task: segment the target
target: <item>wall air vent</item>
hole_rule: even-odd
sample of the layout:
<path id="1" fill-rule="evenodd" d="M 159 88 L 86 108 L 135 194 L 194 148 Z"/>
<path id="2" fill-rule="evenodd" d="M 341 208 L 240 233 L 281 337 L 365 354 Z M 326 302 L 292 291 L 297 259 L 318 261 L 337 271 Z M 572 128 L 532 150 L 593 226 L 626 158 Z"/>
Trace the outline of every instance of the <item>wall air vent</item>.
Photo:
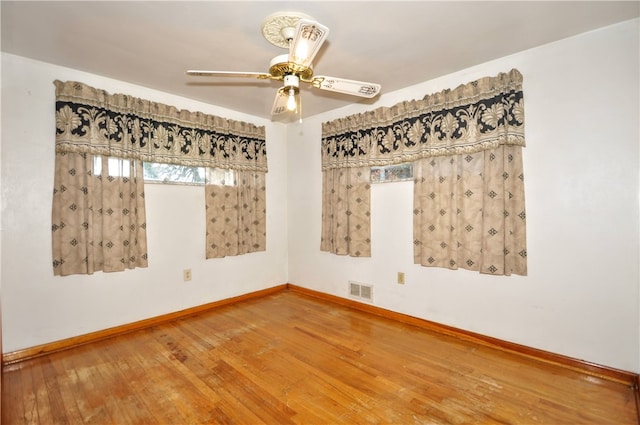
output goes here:
<path id="1" fill-rule="evenodd" d="M 369 301 L 372 301 L 373 295 L 373 289 L 372 285 L 361 284 L 357 282 L 349 281 L 349 293 L 351 297 L 352 297 Z"/>

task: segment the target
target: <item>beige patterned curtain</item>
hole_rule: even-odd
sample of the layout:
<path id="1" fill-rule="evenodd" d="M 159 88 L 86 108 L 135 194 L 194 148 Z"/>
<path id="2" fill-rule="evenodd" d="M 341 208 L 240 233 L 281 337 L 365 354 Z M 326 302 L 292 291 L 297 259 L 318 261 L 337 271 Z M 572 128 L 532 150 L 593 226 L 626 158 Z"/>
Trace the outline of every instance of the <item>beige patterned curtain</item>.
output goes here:
<path id="1" fill-rule="evenodd" d="M 371 257 L 370 220 L 370 169 L 366 167 L 357 167 L 355 168 L 336 168 L 323 171 L 323 189 L 321 251 L 329 252 L 340 255 L 346 255 L 358 257 Z"/>
<path id="2" fill-rule="evenodd" d="M 453 268 L 463 267 L 485 273 L 526 275 L 526 247 L 522 148 L 525 144 L 522 75 L 515 70 L 479 80 L 415 100 L 328 122 L 323 124 L 322 155 L 323 172 L 334 169 L 379 166 L 414 161 L 415 179 L 414 202 L 414 261 L 420 265 Z M 471 240 L 476 234 L 480 239 Z"/>
<path id="3" fill-rule="evenodd" d="M 218 176 L 222 170 L 212 169 L 208 172 L 205 190 L 207 223 L 206 224 L 206 258 L 219 258 L 266 250 L 266 196 L 265 173 L 252 171 L 240 171 L 233 173 L 227 172 L 224 179 Z"/>
<path id="4" fill-rule="evenodd" d="M 461 268 L 496 275 L 527 274 L 523 168 L 520 146 L 501 146 L 492 149 L 465 155 L 441 156 L 419 160 L 414 168 L 414 263 L 429 266 L 453 269 Z"/>
<path id="5" fill-rule="evenodd" d="M 56 91 L 56 156 L 52 219 L 53 266 L 55 275 L 88 274 L 101 270 L 106 272 L 147 266 L 146 226 L 142 166 L 143 161 L 193 166 L 216 167 L 263 174 L 267 172 L 266 148 L 264 127 L 185 110 L 121 94 L 112 95 L 78 82 L 55 81 Z"/>
<path id="6" fill-rule="evenodd" d="M 147 252 L 144 194 L 141 162 L 96 156 L 85 153 L 59 152 L 56 156 L 52 218 L 54 275 L 91 274 L 97 271 L 112 272 L 147 266 Z"/>

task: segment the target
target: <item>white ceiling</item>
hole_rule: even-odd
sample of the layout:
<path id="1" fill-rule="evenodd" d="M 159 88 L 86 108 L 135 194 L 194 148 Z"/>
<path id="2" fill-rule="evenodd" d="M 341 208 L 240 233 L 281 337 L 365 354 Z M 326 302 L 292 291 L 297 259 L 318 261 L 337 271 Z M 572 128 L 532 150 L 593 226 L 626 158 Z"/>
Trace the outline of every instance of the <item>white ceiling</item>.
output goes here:
<path id="1" fill-rule="evenodd" d="M 130 1 L 16 2 L 1 0 L 2 51 L 116 79 L 206 102 L 256 116 L 269 118 L 274 96 L 281 83 L 267 80 L 189 77 L 184 74 L 187 69 L 268 72 L 270 59 L 287 52 L 268 43 L 261 35 L 261 25 L 264 18 L 278 11 L 294 11 L 308 14 L 330 29 L 328 40 L 316 58 L 314 66 L 315 74 L 380 83 L 383 94 L 494 59 L 587 31 L 640 16 L 640 1 L 548 1 L 488 1 L 287 1 L 170 1 L 152 2 Z M 310 116 L 358 101 L 375 105 L 375 101 L 327 92 L 304 86 L 302 96 L 304 115 Z"/>

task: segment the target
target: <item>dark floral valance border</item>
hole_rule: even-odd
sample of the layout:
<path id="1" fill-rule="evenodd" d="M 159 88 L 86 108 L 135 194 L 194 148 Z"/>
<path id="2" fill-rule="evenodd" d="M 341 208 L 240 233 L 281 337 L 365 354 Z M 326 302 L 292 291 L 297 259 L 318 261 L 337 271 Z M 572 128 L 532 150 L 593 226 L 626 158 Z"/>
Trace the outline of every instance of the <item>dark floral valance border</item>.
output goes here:
<path id="1" fill-rule="evenodd" d="M 522 87 L 522 76 L 518 70 L 514 69 L 507 73 L 501 73 L 495 77 L 486 77 L 460 86 L 453 90 L 448 89 L 435 94 L 425 96 L 422 100 L 405 101 L 390 107 L 382 107 L 365 113 L 357 114 L 323 123 L 322 128 L 322 169 L 370 166 L 379 166 L 412 161 L 426 157 L 471 153 L 493 148 L 499 145 L 510 145 L 525 146 L 524 131 L 524 113 Z"/>
<path id="2" fill-rule="evenodd" d="M 63 82 L 56 80 L 56 152 L 79 152 L 179 165 L 226 168 L 241 170 L 267 172 L 265 128 L 249 123 L 231 120 L 198 112 L 193 112 L 123 94 L 110 94 L 75 81 Z"/>

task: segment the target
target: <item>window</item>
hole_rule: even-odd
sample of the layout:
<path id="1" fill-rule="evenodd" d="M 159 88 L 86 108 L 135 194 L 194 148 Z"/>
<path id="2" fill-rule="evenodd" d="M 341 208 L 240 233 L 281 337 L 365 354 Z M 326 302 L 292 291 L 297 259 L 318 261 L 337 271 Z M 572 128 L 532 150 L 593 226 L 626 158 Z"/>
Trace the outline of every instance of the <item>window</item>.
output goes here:
<path id="1" fill-rule="evenodd" d="M 93 175 L 98 176 L 102 174 L 102 167 L 106 164 L 108 176 L 115 177 L 123 177 L 130 178 L 130 161 L 125 159 L 120 159 L 120 158 L 95 155 L 93 158 Z"/>
<path id="2" fill-rule="evenodd" d="M 209 167 L 194 167 L 171 164 L 144 162 L 144 179 L 146 183 L 180 184 L 185 185 L 204 185 L 205 183 L 224 186 L 235 186 L 236 174 L 234 170 Z M 111 170 L 111 163 L 108 168 Z"/>
<path id="3" fill-rule="evenodd" d="M 392 182 L 409 180 L 413 179 L 413 163 L 402 163 L 402 164 L 383 166 L 377 166 L 371 167 L 371 183 L 377 183 Z"/>
<path id="4" fill-rule="evenodd" d="M 205 182 L 205 167 L 194 167 L 170 164 L 145 162 L 143 165 L 145 182 L 149 183 L 182 184 L 188 184 L 203 185 Z"/>

